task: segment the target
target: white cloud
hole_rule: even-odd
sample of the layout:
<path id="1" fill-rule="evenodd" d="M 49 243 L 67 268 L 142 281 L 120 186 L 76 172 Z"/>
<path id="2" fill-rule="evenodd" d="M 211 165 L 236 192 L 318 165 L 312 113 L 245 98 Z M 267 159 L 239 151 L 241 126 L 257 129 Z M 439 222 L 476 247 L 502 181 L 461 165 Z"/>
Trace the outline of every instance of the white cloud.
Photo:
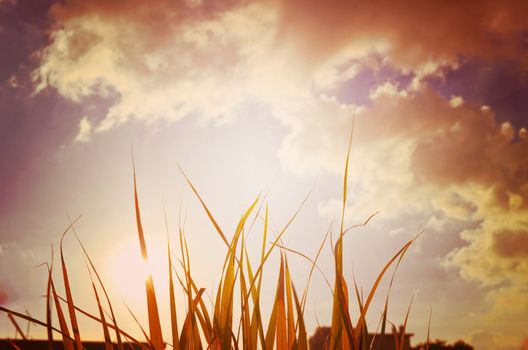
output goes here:
<path id="1" fill-rule="evenodd" d="M 79 130 L 77 136 L 75 137 L 75 141 L 82 142 L 87 142 L 90 140 L 93 129 L 92 125 L 89 119 L 85 116 L 84 116 L 79 123 Z"/>

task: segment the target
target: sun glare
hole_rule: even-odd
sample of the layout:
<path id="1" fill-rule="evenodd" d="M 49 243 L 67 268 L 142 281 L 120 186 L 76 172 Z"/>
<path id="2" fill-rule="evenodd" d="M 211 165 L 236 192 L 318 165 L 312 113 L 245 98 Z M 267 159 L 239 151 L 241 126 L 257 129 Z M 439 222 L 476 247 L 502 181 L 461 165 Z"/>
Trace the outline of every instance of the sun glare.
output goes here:
<path id="1" fill-rule="evenodd" d="M 167 291 L 167 279 L 168 271 L 166 250 L 161 243 L 156 242 L 148 245 L 149 258 L 147 262 L 142 258 L 138 242 L 130 239 L 118 245 L 120 247 L 115 253 L 108 256 L 107 262 L 111 283 L 115 291 L 120 294 L 127 303 L 138 304 L 145 304 L 145 283 L 148 276 L 151 275 L 154 281 L 157 294 Z"/>

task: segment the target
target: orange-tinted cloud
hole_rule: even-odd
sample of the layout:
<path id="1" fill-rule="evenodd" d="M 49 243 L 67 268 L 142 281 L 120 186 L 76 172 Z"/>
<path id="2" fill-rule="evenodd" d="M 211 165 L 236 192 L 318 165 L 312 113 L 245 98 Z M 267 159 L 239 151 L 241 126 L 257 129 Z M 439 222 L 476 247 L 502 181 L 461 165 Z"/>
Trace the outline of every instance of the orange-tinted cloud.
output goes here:
<path id="1" fill-rule="evenodd" d="M 56 23 L 48 48 L 40 52 L 41 64 L 34 75 L 38 90 L 53 86 L 65 97 L 78 101 L 93 94 L 116 97 L 103 123 L 94 126 L 94 130 L 105 130 L 134 118 L 150 123 L 159 119 L 173 121 L 191 115 L 218 121 L 233 118 L 239 105 L 250 99 L 260 99 L 277 105 L 277 100 L 291 101 L 310 92 L 313 86 L 330 87 L 354 76 L 361 65 L 388 65 L 421 77 L 431 74 L 441 74 L 443 66 L 457 67 L 462 58 L 479 58 L 490 61 L 504 59 L 523 67 L 528 61 L 524 15 L 528 9 L 525 1 L 498 3 L 491 1 L 448 2 L 382 1 L 238 1 L 209 2 L 205 1 L 161 1 L 157 2 L 91 1 L 69 0 L 55 6 L 52 13 Z"/>
<path id="2" fill-rule="evenodd" d="M 510 125 L 496 125 L 495 120 L 482 113 L 472 112 L 454 120 L 448 116 L 443 128 L 439 129 L 434 133 L 420 140 L 413 157 L 413 168 L 417 176 L 428 182 L 435 182 L 441 184 L 459 184 L 478 183 L 488 187 L 493 187 L 497 203 L 504 207 L 508 207 L 513 196 L 519 196 L 520 207 L 528 207 L 528 164 L 524 155 L 528 153 L 528 142 L 523 140 L 515 141 L 513 139 L 517 132 Z"/>
<path id="3" fill-rule="evenodd" d="M 528 257 L 528 232 L 503 231 L 495 233 L 493 247 L 496 253 L 501 256 L 506 257 Z"/>
<path id="4" fill-rule="evenodd" d="M 284 37 L 288 40 L 293 37 L 311 56 L 314 61 L 323 60 L 348 48 L 352 54 L 362 54 L 374 50 L 380 51 L 385 58 L 402 67 L 412 71 L 417 69 L 428 70 L 427 66 L 446 63 L 456 64 L 460 56 L 493 59 L 503 57 L 516 60 L 526 67 L 527 52 L 524 34 L 526 30 L 524 15 L 528 10 L 528 4 L 523 1 L 498 2 L 489 0 L 482 1 L 449 2 L 441 1 L 417 2 L 412 0 L 395 2 L 386 0 L 364 1 L 352 1 L 340 0 L 334 1 L 308 0 L 281 1 L 282 27 L 280 37 Z"/>

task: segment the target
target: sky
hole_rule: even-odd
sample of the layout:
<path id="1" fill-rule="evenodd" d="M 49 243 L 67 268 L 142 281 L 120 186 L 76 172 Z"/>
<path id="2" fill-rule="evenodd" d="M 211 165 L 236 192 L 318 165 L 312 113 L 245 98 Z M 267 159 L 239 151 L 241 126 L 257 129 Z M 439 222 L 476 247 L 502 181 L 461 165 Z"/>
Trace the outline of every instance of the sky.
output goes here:
<path id="1" fill-rule="evenodd" d="M 167 213 L 170 236 L 175 242 L 178 226 L 185 226 L 197 279 L 209 290 L 218 281 L 225 248 L 182 176 L 178 163 L 192 180 L 226 232 L 233 232 L 241 214 L 259 193 L 267 193 L 271 224 L 277 231 L 284 226 L 313 187 L 309 198 L 283 240 L 286 246 L 314 257 L 328 227 L 338 230 L 342 198 L 342 180 L 349 135 L 354 120 L 346 224 L 358 223 L 379 210 L 369 226 L 355 230 L 345 240 L 345 275 L 368 290 L 385 262 L 421 228 L 424 232 L 401 264 L 392 293 L 390 319 L 401 324 L 410 299 L 415 294 L 409 325 L 415 343 L 425 338 L 430 307 L 432 338 L 464 339 L 479 349 L 516 350 L 528 348 L 528 103 L 528 3 L 524 1 L 436 1 L 208 0 L 113 1 L 95 0 L 0 0 L 0 304 L 44 318 L 46 270 L 38 265 L 51 259 L 51 244 L 57 261 L 59 239 L 72 218 L 82 215 L 75 227 L 106 282 L 131 333 L 140 334 L 123 305 L 128 304 L 145 321 L 145 297 L 132 260 L 139 257 L 133 205 L 131 147 L 134 153 L 144 226 L 151 255 L 164 254 L 166 240 L 163 207 Z M 73 292 L 82 307 L 95 308 L 80 247 L 71 234 L 64 239 L 64 254 L 72 275 Z M 308 329 L 331 322 L 331 296 L 320 274 L 313 279 L 306 317 Z M 310 265 L 291 255 L 294 282 L 304 286 Z M 80 332 L 93 340 L 102 337 L 98 326 L 83 319 Z M 320 268 L 332 277 L 332 253 L 324 248 Z M 383 305 L 383 292 L 376 300 L 369 326 L 374 329 Z M 0 336 L 15 335 L 6 315 L 0 315 Z M 247 246 L 259 252 L 261 226 Z M 158 295 L 164 296 L 163 272 L 159 272 Z M 32 337 L 44 336 L 44 330 L 31 327 Z M 278 254 L 267 272 L 271 279 Z"/>

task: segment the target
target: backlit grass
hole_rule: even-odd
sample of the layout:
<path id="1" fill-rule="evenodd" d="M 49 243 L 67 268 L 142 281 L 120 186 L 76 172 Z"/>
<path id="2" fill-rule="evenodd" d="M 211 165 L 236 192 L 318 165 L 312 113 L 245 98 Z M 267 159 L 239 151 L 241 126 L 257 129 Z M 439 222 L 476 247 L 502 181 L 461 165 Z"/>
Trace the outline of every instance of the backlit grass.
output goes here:
<path id="1" fill-rule="evenodd" d="M 99 323 L 107 350 L 115 349 L 124 350 L 126 344 L 134 344 L 135 348 L 159 350 L 169 347 L 176 349 L 308 349 L 308 338 L 304 317 L 310 281 L 323 247 L 327 241 L 328 232 L 324 238 L 315 257 L 311 258 L 284 246 L 281 239 L 301 208 L 294 214 L 283 228 L 270 241 L 268 207 L 261 198 L 257 197 L 242 215 L 234 232 L 229 235 L 222 230 L 196 188 L 182 170 L 183 175 L 227 249 L 220 279 L 212 307 L 205 306 L 204 291 L 192 277 L 190 256 L 183 228 L 180 228 L 176 241 L 182 258 L 177 259 L 172 255 L 170 241 L 167 233 L 167 251 L 169 299 L 162 301 L 170 306 L 170 337 L 163 337 L 159 314 L 159 306 L 152 277 L 148 274 L 145 283 L 148 317 L 148 325 L 140 325 L 144 339 L 138 339 L 130 335 L 119 325 L 105 287 L 93 263 L 74 230 L 76 220 L 70 221 L 70 225 L 63 233 L 60 244 L 60 255 L 62 279 L 66 293 L 64 297 L 58 295 L 52 275 L 53 265 L 48 266 L 48 280 L 46 296 L 46 321 L 41 321 L 29 316 L 0 306 L 0 310 L 6 312 L 19 333 L 24 336 L 15 318 L 29 320 L 46 328 L 50 346 L 52 350 L 54 336 L 60 335 L 66 350 L 83 350 L 82 335 L 79 331 L 77 316 L 82 315 Z M 400 331 L 386 319 L 390 292 L 396 270 L 407 251 L 419 234 L 400 248 L 383 267 L 365 298 L 362 298 L 354 280 L 351 299 L 348 285 L 344 277 L 343 254 L 343 237 L 355 227 L 345 227 L 344 222 L 347 199 L 347 180 L 351 143 L 349 143 L 345 164 L 341 219 L 339 235 L 333 247 L 334 268 L 335 274 L 333 283 L 324 277 L 333 292 L 333 302 L 330 337 L 328 345 L 330 349 L 368 350 L 372 348 L 373 342 L 368 343 L 366 318 L 379 285 L 391 267 L 393 268 L 378 331 L 383 335 L 388 332 L 387 325 L 394 336 L 397 349 L 402 349 L 410 306 Z M 71 291 L 67 266 L 62 250 L 62 239 L 70 230 L 77 237 L 85 255 L 97 308 L 94 313 L 78 308 Z M 263 271 L 274 251 L 279 251 L 280 261 L 275 295 L 268 318 L 264 320 L 261 306 L 261 292 L 263 285 Z M 262 242 L 258 264 L 252 265 L 246 247 L 246 229 L 257 222 L 257 218 L 261 218 Z M 288 254 L 297 254 L 308 260 L 311 265 L 307 283 L 300 288 L 295 283 L 288 264 Z M 149 259 L 142 222 L 134 168 L 134 201 L 138 238 L 142 256 L 145 261 Z M 186 305 L 176 305 L 176 292 L 184 293 Z M 359 314 L 351 314 L 351 300 L 358 304 Z M 58 325 L 53 325 L 51 316 L 53 306 L 57 315 Z M 186 310 L 183 318 L 177 319 L 182 310 Z M 68 317 L 64 314 L 63 308 L 68 308 Z M 164 339 L 170 339 L 168 344 L 164 344 Z M 372 216 L 361 225 L 366 225 Z"/>

